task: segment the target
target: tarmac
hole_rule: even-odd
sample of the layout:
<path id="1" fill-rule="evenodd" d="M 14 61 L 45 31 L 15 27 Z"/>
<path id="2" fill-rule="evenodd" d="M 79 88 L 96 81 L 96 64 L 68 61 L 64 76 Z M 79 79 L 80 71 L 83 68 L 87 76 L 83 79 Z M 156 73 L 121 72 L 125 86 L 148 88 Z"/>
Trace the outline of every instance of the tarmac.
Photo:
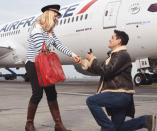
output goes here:
<path id="1" fill-rule="evenodd" d="M 57 84 L 56 87 L 58 94 L 58 99 L 62 120 L 65 126 L 73 131 L 100 131 L 100 128 L 95 121 L 86 105 L 86 98 L 96 92 L 97 88 L 98 81 L 88 80 L 78 80 L 76 81 L 66 81 L 62 83 Z M 25 127 L 26 118 L 27 110 L 28 103 L 31 95 L 31 88 L 30 84 L 19 80 L 10 81 L 0 80 L 0 131 L 25 131 L 24 127 Z M 136 117 L 142 115 L 154 114 L 157 113 L 157 85 L 155 84 L 151 86 L 147 86 L 135 87 L 136 93 L 134 96 L 136 108 Z M 45 93 L 39 105 L 35 118 L 35 126 L 38 131 L 54 131 L 54 123 L 49 110 L 46 99 Z M 145 129 L 141 129 L 140 131 L 148 131 Z"/>

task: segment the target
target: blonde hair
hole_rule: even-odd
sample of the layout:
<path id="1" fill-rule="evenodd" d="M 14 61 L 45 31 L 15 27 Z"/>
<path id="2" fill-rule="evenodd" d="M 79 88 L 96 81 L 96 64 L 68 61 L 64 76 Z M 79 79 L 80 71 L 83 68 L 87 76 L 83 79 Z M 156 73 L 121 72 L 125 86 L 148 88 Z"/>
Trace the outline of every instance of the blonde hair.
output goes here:
<path id="1" fill-rule="evenodd" d="M 40 24 L 44 30 L 45 30 L 49 32 L 51 32 L 55 25 L 54 18 L 55 16 L 55 12 L 50 10 L 48 10 L 44 12 L 36 23 Z"/>

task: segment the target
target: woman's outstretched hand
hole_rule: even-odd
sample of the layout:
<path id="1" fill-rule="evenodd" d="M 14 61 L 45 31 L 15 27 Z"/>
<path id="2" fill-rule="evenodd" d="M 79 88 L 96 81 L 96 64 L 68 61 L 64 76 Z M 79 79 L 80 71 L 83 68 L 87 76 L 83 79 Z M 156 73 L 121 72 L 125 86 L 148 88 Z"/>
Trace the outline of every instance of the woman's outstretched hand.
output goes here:
<path id="1" fill-rule="evenodd" d="M 75 63 L 80 64 L 81 64 L 81 57 L 76 55 L 75 53 L 72 53 L 72 57 L 75 62 Z"/>

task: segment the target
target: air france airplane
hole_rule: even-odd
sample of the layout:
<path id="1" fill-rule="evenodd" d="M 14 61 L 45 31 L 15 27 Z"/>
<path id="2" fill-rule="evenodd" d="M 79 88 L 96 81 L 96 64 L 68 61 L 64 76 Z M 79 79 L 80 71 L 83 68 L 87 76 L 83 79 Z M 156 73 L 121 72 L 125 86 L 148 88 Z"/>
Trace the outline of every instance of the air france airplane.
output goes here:
<path id="1" fill-rule="evenodd" d="M 109 40 L 113 33 L 114 29 L 122 30 L 128 33 L 130 38 L 128 46 L 128 50 L 131 56 L 133 62 L 136 61 L 138 68 L 138 73 L 134 76 L 134 81 L 136 85 L 145 84 L 151 84 L 153 80 L 157 81 L 157 48 L 156 44 L 157 40 L 156 32 L 157 16 L 157 1 L 155 0 L 94 0 L 88 0 L 81 2 L 62 7 L 60 11 L 62 15 L 59 18 L 58 23 L 55 28 L 55 32 L 58 37 L 64 44 L 66 46 L 82 57 L 84 57 L 84 55 L 91 48 L 98 59 L 101 63 L 103 61 L 107 51 L 109 50 L 108 48 Z M 17 67 L 15 68 L 23 67 L 26 60 L 27 40 L 29 33 L 30 28 L 33 23 L 39 18 L 41 14 L 40 14 L 12 22 L 5 24 L 0 26 L 0 68 L 6 68 Z M 62 54 L 56 50 L 53 50 L 58 53 L 62 63 L 66 65 L 70 64 L 74 64 L 72 60 L 68 57 Z M 77 71 L 84 74 L 91 75 L 83 71 L 79 65 L 74 65 Z"/>

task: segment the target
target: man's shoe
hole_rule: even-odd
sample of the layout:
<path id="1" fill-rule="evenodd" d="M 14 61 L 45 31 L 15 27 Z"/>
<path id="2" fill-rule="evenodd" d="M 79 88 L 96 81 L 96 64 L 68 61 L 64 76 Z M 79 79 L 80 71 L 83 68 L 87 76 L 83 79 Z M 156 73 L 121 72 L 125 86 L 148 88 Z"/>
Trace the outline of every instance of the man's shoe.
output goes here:
<path id="1" fill-rule="evenodd" d="M 107 129 L 102 129 L 101 127 L 101 131 L 116 131 L 116 129 L 115 128 Z"/>
<path id="2" fill-rule="evenodd" d="M 146 123 L 148 131 L 155 131 L 156 125 L 156 115 L 148 115 L 146 119 Z"/>

